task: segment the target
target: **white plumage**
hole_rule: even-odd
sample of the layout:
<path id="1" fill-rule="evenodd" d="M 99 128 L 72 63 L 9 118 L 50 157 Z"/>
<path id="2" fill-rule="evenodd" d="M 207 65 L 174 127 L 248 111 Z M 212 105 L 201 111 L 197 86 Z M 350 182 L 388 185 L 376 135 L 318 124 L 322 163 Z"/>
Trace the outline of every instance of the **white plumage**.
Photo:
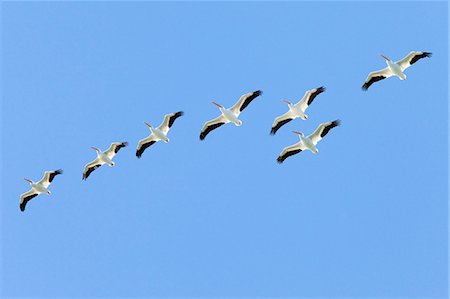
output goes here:
<path id="1" fill-rule="evenodd" d="M 362 88 L 363 90 L 367 90 L 372 84 L 379 81 L 390 77 L 395 75 L 401 80 L 405 80 L 406 78 L 404 71 L 413 64 L 419 60 L 426 57 L 431 57 L 432 53 L 428 52 L 412 51 L 405 57 L 399 61 L 395 62 L 383 55 L 380 55 L 386 60 L 387 67 L 381 70 L 369 73 L 369 74 Z"/>
<path id="2" fill-rule="evenodd" d="M 60 168 L 59 170 L 51 171 L 47 171 L 45 172 L 43 177 L 40 181 L 36 183 L 31 180 L 24 178 L 27 182 L 29 182 L 32 188 L 32 189 L 27 192 L 23 193 L 20 197 L 20 210 L 23 212 L 25 209 L 27 203 L 33 198 L 37 196 L 42 193 L 49 195 L 51 194 L 50 190 L 48 190 L 49 185 L 51 184 L 55 176 L 56 176 L 63 173 L 63 172 Z"/>
<path id="3" fill-rule="evenodd" d="M 325 91 L 324 86 L 306 91 L 302 99 L 295 105 L 291 101 L 284 100 L 284 102 L 288 104 L 289 111 L 282 115 L 276 118 L 273 123 L 270 134 L 273 135 L 284 125 L 296 118 L 300 118 L 305 120 L 309 117 L 305 113 L 306 109 L 309 107 L 316 97 L 316 96 Z"/>
<path id="4" fill-rule="evenodd" d="M 151 133 L 149 136 L 139 141 L 137 146 L 136 153 L 137 158 L 140 158 L 145 150 L 152 145 L 158 141 L 162 140 L 166 143 L 170 141 L 167 135 L 170 129 L 174 123 L 177 118 L 184 115 L 184 111 L 179 111 L 179 112 L 167 114 L 164 118 L 163 123 L 159 127 L 155 128 L 146 122 L 143 123 L 150 129 Z"/>
<path id="5" fill-rule="evenodd" d="M 91 162 L 85 165 L 83 173 L 83 180 L 86 180 L 92 172 L 101 166 L 105 164 L 107 164 L 112 167 L 112 166 L 116 165 L 115 164 L 112 160 L 121 148 L 128 146 L 128 142 L 113 142 L 107 150 L 103 152 L 99 149 L 95 147 L 90 147 L 95 150 L 97 154 L 97 158 L 95 159 Z"/>
<path id="6" fill-rule="evenodd" d="M 307 149 L 314 153 L 318 153 L 319 150 L 316 148 L 317 143 L 325 137 L 331 129 L 340 125 L 340 120 L 335 120 L 335 121 L 323 123 L 319 125 L 317 129 L 310 135 L 306 137 L 304 135 L 302 132 L 292 131 L 298 135 L 299 135 L 300 141 L 290 146 L 285 147 L 277 159 L 277 163 L 283 163 L 285 159 L 302 151 Z"/>
<path id="7" fill-rule="evenodd" d="M 242 95 L 240 98 L 231 108 L 227 109 L 221 105 L 215 102 L 211 102 L 220 108 L 221 114 L 220 116 L 216 118 L 205 123 L 200 134 L 200 140 L 204 140 L 209 133 L 213 130 L 227 123 L 231 122 L 238 126 L 242 125 L 242 121 L 238 119 L 240 114 L 254 99 L 262 94 L 261 89 L 256 91 L 252 92 Z"/>

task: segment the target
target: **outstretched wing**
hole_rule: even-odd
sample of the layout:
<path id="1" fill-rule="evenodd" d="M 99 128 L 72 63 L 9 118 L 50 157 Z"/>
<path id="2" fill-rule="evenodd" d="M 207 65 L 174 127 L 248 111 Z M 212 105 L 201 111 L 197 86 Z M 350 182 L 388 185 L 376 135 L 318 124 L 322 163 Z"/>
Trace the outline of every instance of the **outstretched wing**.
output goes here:
<path id="1" fill-rule="evenodd" d="M 200 134 L 200 140 L 204 140 L 209 133 L 213 130 L 223 125 L 228 122 L 224 116 L 222 115 L 220 115 L 220 116 L 212 120 L 206 122 L 204 125 Z"/>
<path id="2" fill-rule="evenodd" d="M 26 204 L 33 198 L 37 196 L 40 193 L 38 193 L 32 189 L 27 192 L 22 194 L 20 197 L 20 209 L 22 212 L 25 211 Z"/>
<path id="3" fill-rule="evenodd" d="M 288 157 L 295 155 L 307 148 L 304 146 L 302 141 L 300 141 L 293 145 L 285 147 L 278 157 L 276 161 L 280 164 L 284 162 Z"/>
<path id="4" fill-rule="evenodd" d="M 166 135 L 173 124 L 177 118 L 183 116 L 184 114 L 183 110 L 178 112 L 165 115 L 163 123 L 157 128 L 160 130 Z"/>
<path id="5" fill-rule="evenodd" d="M 340 125 L 340 121 L 339 119 L 331 122 L 321 123 L 315 131 L 315 132 L 308 136 L 308 138 L 312 141 L 314 145 L 317 145 L 318 142 L 326 136 L 331 129 Z"/>
<path id="6" fill-rule="evenodd" d="M 262 92 L 261 90 L 257 90 L 257 91 L 252 92 L 242 95 L 238 101 L 230 108 L 230 112 L 231 110 L 237 117 L 254 99 L 262 94 Z"/>
<path id="7" fill-rule="evenodd" d="M 289 109 L 289 111 L 282 115 L 276 118 L 273 123 L 272 126 L 270 133 L 272 135 L 276 134 L 276 133 L 281 127 L 294 119 L 295 117 L 291 111 Z"/>
<path id="8" fill-rule="evenodd" d="M 63 170 L 61 169 L 53 171 L 47 171 L 45 172 L 43 178 L 37 183 L 40 184 L 46 188 L 50 185 L 54 178 L 56 176 L 63 173 Z"/>
<path id="9" fill-rule="evenodd" d="M 140 140 L 137 147 L 136 152 L 136 157 L 139 158 L 140 158 L 145 150 L 152 145 L 158 141 L 159 139 L 152 134 L 151 135 L 145 138 Z"/>
<path id="10" fill-rule="evenodd" d="M 306 91 L 305 95 L 304 96 L 300 101 L 298 104 L 303 112 L 305 112 L 305 111 L 308 107 L 314 100 L 317 96 L 318 95 L 326 90 L 325 87 L 321 86 L 321 87 L 314 89 Z"/>
<path id="11" fill-rule="evenodd" d="M 105 153 L 109 159 L 112 159 L 118 152 L 121 148 L 128 146 L 128 142 L 113 142 Z"/>
<path id="12" fill-rule="evenodd" d="M 431 57 L 432 55 L 433 54 L 429 52 L 411 51 L 407 56 L 400 60 L 396 62 L 400 67 L 402 71 L 403 71 L 419 60 L 426 57 Z"/>
<path id="13" fill-rule="evenodd" d="M 89 163 L 84 167 L 83 176 L 83 180 L 86 180 L 92 172 L 104 164 L 104 162 L 100 161 L 97 157 L 96 159 Z"/>
<path id="14" fill-rule="evenodd" d="M 390 68 L 384 68 L 384 69 L 377 71 L 371 72 L 366 79 L 365 83 L 363 84 L 362 89 L 365 91 L 374 83 L 379 81 L 390 77 L 394 75 L 393 74 L 389 69 Z"/>

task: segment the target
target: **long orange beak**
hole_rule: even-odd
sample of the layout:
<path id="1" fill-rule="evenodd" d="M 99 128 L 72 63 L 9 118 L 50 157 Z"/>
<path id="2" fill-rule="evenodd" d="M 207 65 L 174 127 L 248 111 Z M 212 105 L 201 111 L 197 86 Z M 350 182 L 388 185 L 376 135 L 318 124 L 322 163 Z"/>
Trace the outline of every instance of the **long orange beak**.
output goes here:
<path id="1" fill-rule="evenodd" d="M 389 61 L 391 60 L 382 54 L 379 55 L 387 61 Z"/>
<path id="2" fill-rule="evenodd" d="M 97 151 L 99 151 L 99 149 L 95 147 L 90 147 L 93 149 Z"/>
<path id="3" fill-rule="evenodd" d="M 32 182 L 32 181 L 26 178 L 23 179 L 25 180 L 31 184 Z"/>
<path id="4" fill-rule="evenodd" d="M 223 108 L 223 106 L 213 101 L 212 102 L 213 104 L 221 108 Z"/>
<path id="5" fill-rule="evenodd" d="M 144 124 L 150 128 L 152 128 L 152 126 L 145 121 L 144 120 Z"/>
<path id="6" fill-rule="evenodd" d="M 294 133 L 298 135 L 302 135 L 302 133 L 297 131 L 291 131 Z"/>
<path id="7" fill-rule="evenodd" d="M 289 105 L 289 104 L 292 105 L 292 102 L 291 102 L 287 100 L 281 100 L 284 102 Z"/>

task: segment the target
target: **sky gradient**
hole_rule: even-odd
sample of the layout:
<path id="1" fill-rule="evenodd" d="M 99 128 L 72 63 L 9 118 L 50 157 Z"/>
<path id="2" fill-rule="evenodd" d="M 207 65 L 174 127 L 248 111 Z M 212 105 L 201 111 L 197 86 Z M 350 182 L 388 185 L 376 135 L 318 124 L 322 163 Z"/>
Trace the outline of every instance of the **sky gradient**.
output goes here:
<path id="1" fill-rule="evenodd" d="M 2 2 L 2 84 L 1 297 L 86 297 L 105 296 L 128 297 L 255 297 L 423 297 L 446 298 L 448 281 L 448 4 L 444 2 L 281 2 L 190 2 L 186 3 L 138 2 Z M 220 115 L 212 100 L 229 108 L 242 94 L 259 89 L 265 92 L 241 114 L 242 126 L 226 125 L 210 133 L 204 142 L 198 136 L 204 122 Z M 406 71 L 407 81 L 391 78 L 374 84 L 366 93 L 360 89 L 368 73 L 386 67 L 380 53 L 397 61 L 413 50 L 433 52 L 433 58 L 421 60 Z M 304 152 L 277 165 L 276 158 L 283 148 L 298 141 L 292 129 L 310 134 L 319 123 L 341 118 L 343 125 L 333 130 L 318 144 L 319 154 Z M 308 121 L 296 120 L 281 128 L 275 137 L 268 135 L 273 119 L 288 109 L 280 100 L 285 98 L 296 102 L 309 89 L 324 85 L 328 89 L 307 109 Z M 184 110 L 169 133 L 170 143 L 158 143 L 147 150 L 139 161 L 135 156 L 136 143 L 150 132 L 142 121 L 158 126 L 166 113 Z M 128 141 L 131 145 L 118 153 L 115 168 L 105 166 L 95 171 L 86 182 L 81 180 L 84 165 L 96 157 L 90 145 L 105 149 L 114 141 Z M 45 171 L 61 168 L 66 172 L 51 184 L 52 196 L 41 195 L 30 201 L 24 214 L 19 211 L 19 195 L 30 188 L 23 177 L 38 181 Z"/>

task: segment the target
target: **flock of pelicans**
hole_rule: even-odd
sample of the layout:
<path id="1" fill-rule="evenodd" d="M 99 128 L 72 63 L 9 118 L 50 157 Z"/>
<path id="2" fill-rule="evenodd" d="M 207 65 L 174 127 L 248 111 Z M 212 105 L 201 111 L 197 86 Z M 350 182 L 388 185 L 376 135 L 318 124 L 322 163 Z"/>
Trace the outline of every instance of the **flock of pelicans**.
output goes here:
<path id="1" fill-rule="evenodd" d="M 217 103 L 213 102 L 220 109 L 221 115 L 216 118 L 206 122 L 203 127 L 200 134 L 200 140 L 204 140 L 209 133 L 223 125 L 229 123 L 233 123 L 237 126 L 241 126 L 242 121 L 238 119 L 241 112 L 256 98 L 263 93 L 259 90 L 242 95 L 232 107 L 228 109 Z M 381 55 L 386 61 L 387 67 L 381 70 L 370 72 L 361 89 L 367 90 L 372 84 L 376 82 L 392 76 L 396 76 L 401 80 L 406 80 L 405 70 L 420 59 L 431 56 L 430 52 L 422 52 L 414 51 L 409 53 L 406 57 L 396 62 L 391 60 L 385 56 Z M 313 133 L 306 137 L 302 132 L 292 131 L 298 135 L 300 140 L 295 144 L 285 147 L 277 158 L 277 163 L 282 163 L 289 157 L 299 153 L 307 149 L 313 153 L 318 153 L 317 144 L 321 140 L 327 135 L 330 130 L 340 125 L 340 120 L 336 120 L 329 122 L 321 123 Z M 324 86 L 307 91 L 298 103 L 294 104 L 286 100 L 283 101 L 288 105 L 289 109 L 286 113 L 276 118 L 273 123 L 270 134 L 273 135 L 284 125 L 297 118 L 307 120 L 306 110 L 312 103 L 319 94 L 325 91 Z M 167 134 L 177 118 L 183 116 L 184 112 L 181 111 L 165 115 L 164 119 L 161 125 L 155 128 L 146 122 L 144 122 L 151 132 L 149 136 L 139 141 L 136 151 L 137 158 L 140 158 L 146 149 L 155 143 L 161 140 L 167 143 L 169 140 Z M 91 147 L 96 151 L 97 155 L 96 159 L 86 165 L 83 172 L 83 180 L 86 180 L 93 171 L 105 164 L 112 166 L 116 165 L 112 160 L 120 149 L 127 146 L 128 142 L 114 142 L 105 152 L 95 147 Z M 21 195 L 20 200 L 20 210 L 24 211 L 27 203 L 33 198 L 42 193 L 49 195 L 52 193 L 47 189 L 56 176 L 63 173 L 62 169 L 53 171 L 46 171 L 42 179 L 38 182 L 34 182 L 26 178 L 24 179 L 31 184 L 31 190 Z"/>

